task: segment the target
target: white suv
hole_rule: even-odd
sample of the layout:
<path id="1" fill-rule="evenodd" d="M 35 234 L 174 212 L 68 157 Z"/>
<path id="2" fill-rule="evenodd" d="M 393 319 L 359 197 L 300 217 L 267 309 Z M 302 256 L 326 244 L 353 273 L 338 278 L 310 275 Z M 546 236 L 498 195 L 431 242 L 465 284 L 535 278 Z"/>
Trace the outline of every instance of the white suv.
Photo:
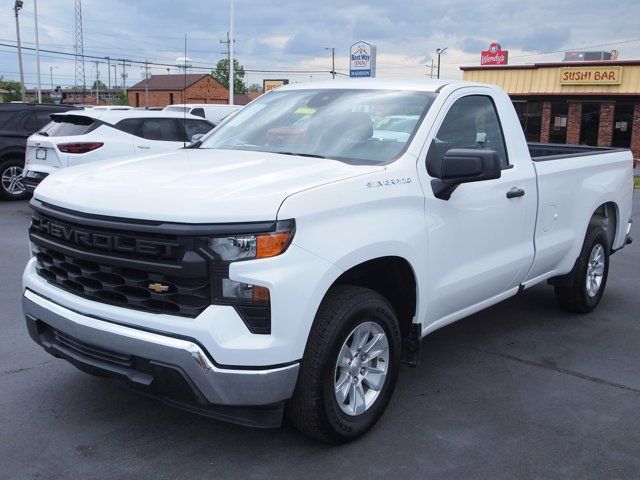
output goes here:
<path id="1" fill-rule="evenodd" d="M 186 111 L 187 113 L 204 118 L 210 121 L 215 125 L 219 124 L 227 116 L 243 108 L 242 105 L 210 104 L 175 104 L 164 107 L 163 111 L 178 112 L 182 113 Z"/>
<path id="2" fill-rule="evenodd" d="M 81 111 L 52 115 L 52 121 L 40 131 L 30 136 L 27 142 L 23 183 L 28 192 L 33 192 L 38 184 L 48 175 L 62 168 L 102 160 L 126 156 L 155 154 L 177 149 L 189 144 L 194 136 L 200 136 L 210 131 L 214 125 L 207 120 L 188 114 L 173 112 L 125 110 L 103 110 L 92 109 Z"/>

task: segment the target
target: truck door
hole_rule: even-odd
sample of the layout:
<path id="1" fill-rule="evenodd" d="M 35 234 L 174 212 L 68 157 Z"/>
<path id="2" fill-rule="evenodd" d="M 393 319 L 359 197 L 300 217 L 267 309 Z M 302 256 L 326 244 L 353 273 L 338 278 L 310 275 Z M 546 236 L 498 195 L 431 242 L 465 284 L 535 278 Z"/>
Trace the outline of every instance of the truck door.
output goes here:
<path id="1" fill-rule="evenodd" d="M 527 150 L 523 132 L 515 130 L 510 117 L 501 125 L 495 102 L 509 102 L 504 108 L 512 108 L 507 96 L 494 98 L 492 89 L 460 89 L 447 99 L 435 123 L 436 133 L 425 147 L 418 171 L 424 175 L 425 209 L 428 233 L 427 273 L 429 280 L 429 302 L 427 323 L 445 324 L 481 309 L 515 292 L 531 265 L 534 253 L 533 236 L 537 203 L 535 172 Z M 437 157 L 441 157 L 451 148 L 478 148 L 496 150 L 502 163 L 501 178 L 458 185 L 449 200 L 440 200 L 433 195 L 426 163 Z M 515 127 L 520 128 L 514 113 Z M 515 136 L 510 141 L 509 136 L 513 131 Z M 459 93 L 466 90 L 478 93 Z"/>

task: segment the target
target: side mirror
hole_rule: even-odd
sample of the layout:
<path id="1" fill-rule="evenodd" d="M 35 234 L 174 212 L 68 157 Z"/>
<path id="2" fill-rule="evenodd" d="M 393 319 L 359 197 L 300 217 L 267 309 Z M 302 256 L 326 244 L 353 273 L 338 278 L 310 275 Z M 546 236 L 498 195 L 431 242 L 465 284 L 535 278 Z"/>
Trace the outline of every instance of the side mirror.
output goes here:
<path id="1" fill-rule="evenodd" d="M 196 133 L 198 134 L 194 134 L 191 138 L 191 143 L 194 143 L 201 139 L 204 135 L 203 133 Z"/>
<path id="2" fill-rule="evenodd" d="M 459 184 L 487 180 L 496 179 L 501 177 L 501 170 L 500 159 L 496 151 L 485 149 L 450 149 L 445 154 L 440 166 L 440 172 L 433 172 L 438 178 L 432 180 L 431 184 L 435 197 L 444 200 L 448 200 L 453 192 Z"/>

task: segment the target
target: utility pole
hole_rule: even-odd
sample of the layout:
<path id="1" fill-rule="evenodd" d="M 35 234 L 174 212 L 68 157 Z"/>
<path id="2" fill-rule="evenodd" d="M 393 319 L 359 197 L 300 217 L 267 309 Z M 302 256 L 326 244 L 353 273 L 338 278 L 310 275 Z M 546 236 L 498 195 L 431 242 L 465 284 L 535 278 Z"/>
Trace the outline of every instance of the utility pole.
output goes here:
<path id="1" fill-rule="evenodd" d="M 436 51 L 437 57 L 438 55 L 437 68 L 437 77 L 439 80 L 440 76 L 441 56 L 447 49 L 449 47 L 442 48 L 444 49 L 438 48 Z"/>
<path id="2" fill-rule="evenodd" d="M 432 57 L 431 61 L 431 65 L 426 67 L 429 69 L 429 73 L 426 75 L 430 77 L 429 78 L 433 79 L 434 77 L 434 71 L 435 67 L 434 63 L 434 59 Z"/>
<path id="3" fill-rule="evenodd" d="M 220 52 L 227 55 L 228 66 L 231 65 L 231 60 L 232 56 L 231 49 L 231 41 L 229 32 L 227 32 L 227 39 L 225 40 L 220 40 L 220 43 L 226 45 L 226 52 Z M 235 44 L 235 39 L 234 42 Z"/>
<path id="4" fill-rule="evenodd" d="M 108 62 L 108 87 L 107 100 L 107 104 L 111 104 L 111 93 L 112 95 L 111 88 L 111 75 L 110 71 L 111 71 L 110 57 L 106 57 Z"/>
<path id="5" fill-rule="evenodd" d="M 96 66 L 96 105 L 99 105 L 99 86 L 100 82 L 99 77 L 99 61 L 96 60 L 95 62 Z"/>
<path id="6" fill-rule="evenodd" d="M 131 64 L 127 64 L 126 61 L 126 59 L 122 59 L 122 89 L 123 91 L 126 90 L 126 79 L 127 77 L 126 72 L 126 66 L 131 66 Z"/>
<path id="7" fill-rule="evenodd" d="M 230 0 L 230 26 L 229 49 L 230 54 L 229 69 L 229 104 L 232 105 L 234 104 L 234 63 L 233 47 L 234 45 L 234 0 Z"/>
<path id="8" fill-rule="evenodd" d="M 35 31 L 36 54 L 37 76 L 37 89 L 38 103 L 42 103 L 41 75 L 40 64 L 40 56 L 39 41 L 38 24 L 37 1 L 38 0 L 34 0 L 34 9 Z"/>
<path id="9" fill-rule="evenodd" d="M 22 54 L 19 25 L 18 12 L 22 9 L 23 5 L 23 0 L 16 0 L 14 6 L 15 17 L 16 25 L 16 30 L 18 51 L 19 61 L 20 79 L 21 87 L 21 98 L 24 103 L 25 101 L 25 94 L 24 75 L 22 58 Z"/>
<path id="10" fill-rule="evenodd" d="M 330 51 L 332 55 L 332 68 L 331 72 L 332 74 L 332 78 L 335 79 L 336 72 L 335 71 L 335 48 L 333 47 L 325 47 L 325 50 Z"/>
<path id="11" fill-rule="evenodd" d="M 146 80 L 150 79 L 149 78 L 149 71 L 150 67 L 148 66 L 148 62 L 146 59 L 144 68 L 145 72 L 145 108 L 148 108 L 148 83 Z"/>

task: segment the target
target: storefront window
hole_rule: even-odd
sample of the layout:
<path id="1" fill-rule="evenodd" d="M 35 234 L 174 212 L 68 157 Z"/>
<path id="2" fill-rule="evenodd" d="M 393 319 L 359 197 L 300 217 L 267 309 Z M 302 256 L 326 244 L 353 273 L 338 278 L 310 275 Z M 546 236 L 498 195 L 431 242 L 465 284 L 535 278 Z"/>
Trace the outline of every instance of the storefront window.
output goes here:
<path id="1" fill-rule="evenodd" d="M 549 139 L 550 143 L 566 143 L 568 111 L 568 103 L 565 101 L 556 101 L 551 103 L 551 116 L 550 135 Z"/>
<path id="2" fill-rule="evenodd" d="M 632 103 L 616 103 L 614 115 L 614 125 L 612 141 L 612 147 L 629 148 L 631 144 L 631 134 L 633 118 L 633 109 L 634 107 Z"/>
<path id="3" fill-rule="evenodd" d="M 515 101 L 514 104 L 515 109 L 522 126 L 527 141 L 532 142 L 539 142 L 541 137 L 542 102 L 538 101 Z"/>
<path id="4" fill-rule="evenodd" d="M 582 110 L 581 126 L 580 137 L 580 144 L 584 145 L 597 146 L 598 134 L 600 118 L 600 103 L 582 103 Z"/>

